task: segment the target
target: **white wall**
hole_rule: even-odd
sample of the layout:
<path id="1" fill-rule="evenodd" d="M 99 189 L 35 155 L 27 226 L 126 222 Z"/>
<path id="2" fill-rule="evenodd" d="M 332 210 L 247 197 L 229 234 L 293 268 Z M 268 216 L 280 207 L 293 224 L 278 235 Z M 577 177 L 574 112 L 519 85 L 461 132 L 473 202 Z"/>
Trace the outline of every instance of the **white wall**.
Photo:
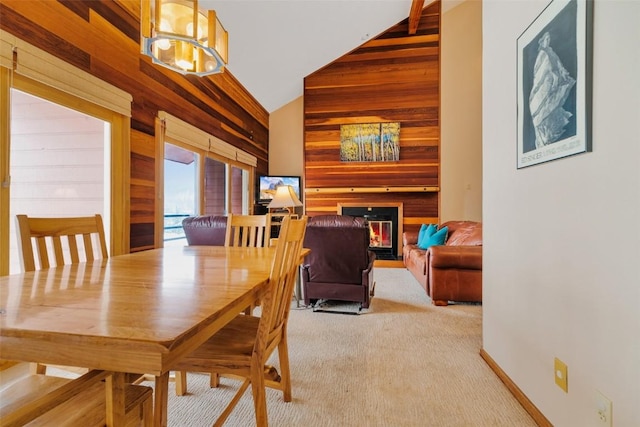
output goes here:
<path id="1" fill-rule="evenodd" d="M 291 175 L 304 176 L 304 171 L 303 151 L 304 149 L 304 132 L 303 121 L 304 117 L 303 104 L 303 97 L 299 97 L 277 110 L 270 114 L 269 123 L 269 173 L 273 175 Z"/>
<path id="2" fill-rule="evenodd" d="M 450 220 L 482 220 L 482 2 L 478 0 L 469 0 L 443 13 L 441 28 L 441 164 L 440 172 L 441 180 L 440 218 L 442 222 Z"/>
<path id="3" fill-rule="evenodd" d="M 614 426 L 640 426 L 640 82 L 640 2 L 620 0 L 596 1 L 594 9 L 593 125 L 593 152 L 516 170 L 516 39 L 546 6 L 548 0 L 512 1 L 487 0 L 483 4 L 483 199 L 484 235 L 483 346 L 488 353 L 556 427 L 597 426 L 594 395 L 598 389 L 613 401 Z M 553 357 L 560 357 L 568 366 L 569 390 L 566 394 L 554 384 Z"/>

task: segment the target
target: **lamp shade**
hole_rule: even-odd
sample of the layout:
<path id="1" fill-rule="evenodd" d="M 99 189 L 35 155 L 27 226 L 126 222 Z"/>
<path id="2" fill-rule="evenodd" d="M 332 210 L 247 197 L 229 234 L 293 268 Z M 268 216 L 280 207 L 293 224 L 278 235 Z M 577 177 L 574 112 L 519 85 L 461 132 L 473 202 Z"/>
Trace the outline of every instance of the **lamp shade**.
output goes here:
<path id="1" fill-rule="evenodd" d="M 268 206 L 269 209 L 276 208 L 287 209 L 289 210 L 293 207 L 302 206 L 302 202 L 298 198 L 295 193 L 292 187 L 288 185 L 282 185 L 277 187 L 275 195 L 271 201 Z"/>

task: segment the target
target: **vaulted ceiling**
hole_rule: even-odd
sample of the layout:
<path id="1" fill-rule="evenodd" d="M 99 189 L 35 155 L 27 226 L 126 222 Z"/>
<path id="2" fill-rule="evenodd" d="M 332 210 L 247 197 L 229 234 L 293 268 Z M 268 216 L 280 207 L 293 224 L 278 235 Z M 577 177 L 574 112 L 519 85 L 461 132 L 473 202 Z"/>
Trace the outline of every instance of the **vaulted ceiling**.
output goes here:
<path id="1" fill-rule="evenodd" d="M 410 16 L 412 0 L 200 0 L 201 7 L 215 10 L 229 34 L 229 60 L 228 69 L 270 113 L 302 95 L 304 77 L 354 49 Z M 443 11 L 458 4 L 461 0 L 443 0 Z M 423 0 L 424 6 L 430 4 L 432 0 Z"/>

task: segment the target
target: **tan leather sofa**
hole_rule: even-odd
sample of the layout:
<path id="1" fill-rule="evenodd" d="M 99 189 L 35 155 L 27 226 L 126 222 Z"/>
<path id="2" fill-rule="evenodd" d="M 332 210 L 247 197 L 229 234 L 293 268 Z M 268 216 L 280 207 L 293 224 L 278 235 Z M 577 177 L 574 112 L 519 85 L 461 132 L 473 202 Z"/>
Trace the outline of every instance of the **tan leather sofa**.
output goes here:
<path id="1" fill-rule="evenodd" d="M 429 247 L 426 251 L 417 247 L 418 231 L 408 231 L 403 233 L 403 261 L 405 266 L 414 276 L 432 299 L 433 304 L 440 306 L 448 305 L 448 301 L 471 302 L 482 302 L 482 223 L 470 221 L 451 221 L 441 224 L 440 228 L 445 226 L 449 228 L 448 237 L 444 245 Z"/>

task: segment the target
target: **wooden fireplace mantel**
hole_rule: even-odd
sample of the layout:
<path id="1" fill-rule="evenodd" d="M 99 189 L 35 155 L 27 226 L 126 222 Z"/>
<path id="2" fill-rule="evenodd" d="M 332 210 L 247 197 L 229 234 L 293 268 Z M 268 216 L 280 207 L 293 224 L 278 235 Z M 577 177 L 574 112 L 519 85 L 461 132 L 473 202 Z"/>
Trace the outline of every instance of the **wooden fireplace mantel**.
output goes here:
<path id="1" fill-rule="evenodd" d="M 400 186 L 390 187 L 349 187 L 305 188 L 305 193 L 319 194 L 324 193 L 379 193 L 424 192 L 436 192 L 440 191 L 439 186 Z"/>

